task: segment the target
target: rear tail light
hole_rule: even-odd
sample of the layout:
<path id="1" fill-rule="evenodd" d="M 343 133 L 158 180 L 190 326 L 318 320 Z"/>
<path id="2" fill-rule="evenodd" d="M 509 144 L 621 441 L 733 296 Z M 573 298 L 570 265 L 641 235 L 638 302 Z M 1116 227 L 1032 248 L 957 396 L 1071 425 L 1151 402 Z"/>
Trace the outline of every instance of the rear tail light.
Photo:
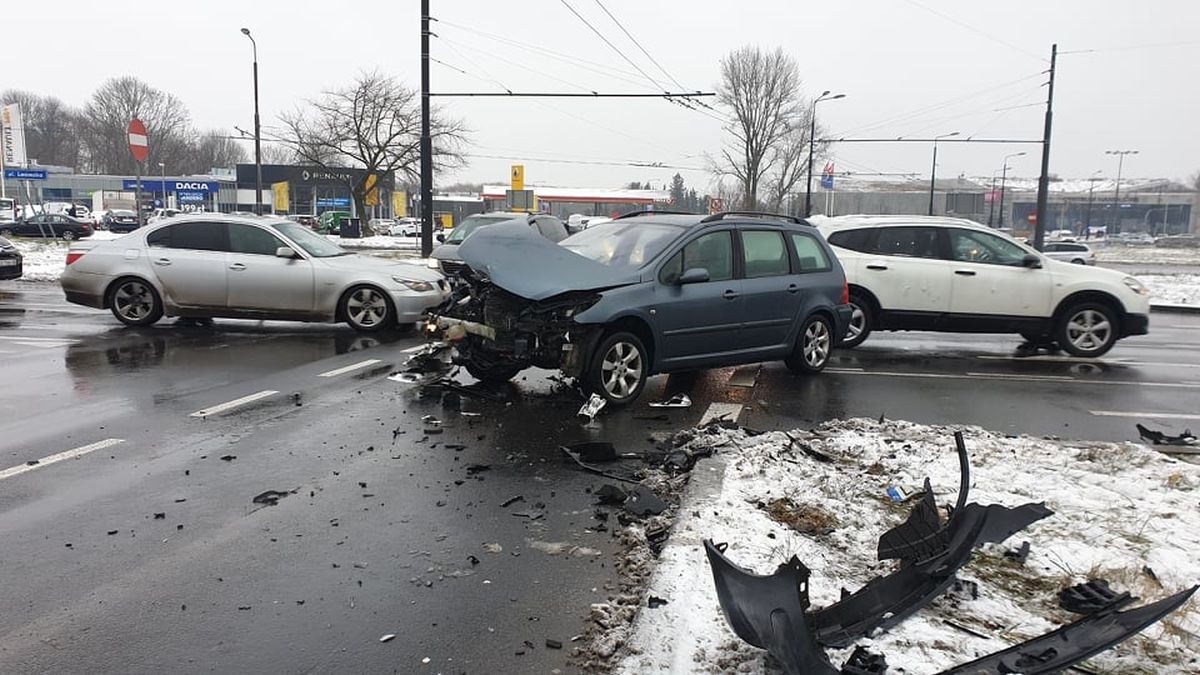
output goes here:
<path id="1" fill-rule="evenodd" d="M 66 261 L 66 265 L 70 265 L 78 260 L 84 256 L 84 252 L 78 251 L 68 251 Z"/>
<path id="2" fill-rule="evenodd" d="M 848 281 L 844 280 L 841 298 L 841 304 L 849 304 L 850 300 L 850 296 L 849 292 Z"/>

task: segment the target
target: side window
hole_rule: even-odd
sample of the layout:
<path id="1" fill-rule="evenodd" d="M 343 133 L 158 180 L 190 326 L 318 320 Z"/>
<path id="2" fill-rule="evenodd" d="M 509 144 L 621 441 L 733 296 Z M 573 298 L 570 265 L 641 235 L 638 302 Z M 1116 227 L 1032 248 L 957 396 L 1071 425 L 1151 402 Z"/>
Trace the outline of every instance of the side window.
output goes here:
<path id="1" fill-rule="evenodd" d="M 1062 250 L 1059 244 L 1050 243 L 1044 245 L 1043 250 L 1045 252 L 1057 252 Z"/>
<path id="2" fill-rule="evenodd" d="M 831 265 L 824 249 L 814 236 L 806 234 L 792 233 L 792 240 L 798 257 L 798 271 L 801 273 L 819 271 L 827 271 L 831 269 Z"/>
<path id="3" fill-rule="evenodd" d="M 939 257 L 937 241 L 938 233 L 937 229 L 928 227 L 886 227 L 880 229 L 875 245 L 875 253 L 891 256 L 899 256 L 935 259 Z"/>
<path id="4" fill-rule="evenodd" d="M 839 231 L 831 233 L 827 239 L 831 245 L 850 250 L 860 252 L 869 252 L 869 246 L 875 232 L 875 228 L 862 228 Z"/>
<path id="5" fill-rule="evenodd" d="M 157 229 L 147 235 L 147 245 L 154 247 L 170 247 L 171 233 L 177 226 L 168 226 Z"/>
<path id="6" fill-rule="evenodd" d="M 957 229 L 950 229 L 951 249 L 953 259 L 957 261 L 1014 266 L 1022 266 L 1026 251 L 1019 246 L 1002 238 L 988 233 Z"/>
<path id="7" fill-rule="evenodd" d="M 788 252 L 782 233 L 775 231 L 741 231 L 746 278 L 756 278 L 785 275 L 789 274 L 790 268 Z"/>
<path id="8" fill-rule="evenodd" d="M 284 242 L 266 230 L 250 225 L 231 223 L 228 225 L 229 231 L 230 251 L 237 253 L 265 255 L 274 256 L 277 248 L 287 246 Z"/>
<path id="9" fill-rule="evenodd" d="M 226 226 L 220 223 L 200 222 L 190 222 L 174 225 L 167 246 L 176 249 L 186 249 L 206 251 L 226 251 L 228 247 L 226 239 Z"/>
<path id="10" fill-rule="evenodd" d="M 710 281 L 719 281 L 733 279 L 733 252 L 731 231 L 720 231 L 703 235 L 685 246 L 683 250 L 672 256 L 660 271 L 659 280 L 666 284 L 674 284 L 684 271 L 694 268 L 705 268 L 709 273 Z"/>

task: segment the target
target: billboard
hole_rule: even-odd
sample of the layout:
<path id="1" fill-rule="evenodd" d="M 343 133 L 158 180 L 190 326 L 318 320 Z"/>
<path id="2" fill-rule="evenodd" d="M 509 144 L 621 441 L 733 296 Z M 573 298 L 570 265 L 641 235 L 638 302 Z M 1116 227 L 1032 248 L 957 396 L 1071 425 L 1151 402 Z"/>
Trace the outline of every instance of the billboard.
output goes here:
<path id="1" fill-rule="evenodd" d="M 272 184 L 273 198 L 273 207 L 275 211 L 287 213 L 289 209 L 289 184 L 286 180 L 282 182 L 277 182 Z"/>
<path id="2" fill-rule="evenodd" d="M 3 162 L 7 165 L 24 166 L 27 162 L 24 131 L 20 105 L 15 103 L 3 106 L 0 116 L 0 126 L 2 126 L 2 137 L 0 137 L 0 148 L 2 148 Z"/>

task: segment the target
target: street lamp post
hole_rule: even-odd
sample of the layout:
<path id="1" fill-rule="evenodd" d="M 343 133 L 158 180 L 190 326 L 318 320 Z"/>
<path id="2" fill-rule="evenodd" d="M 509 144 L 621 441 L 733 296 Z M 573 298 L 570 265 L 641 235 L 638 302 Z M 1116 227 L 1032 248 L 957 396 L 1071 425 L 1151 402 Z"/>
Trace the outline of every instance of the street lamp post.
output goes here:
<path id="1" fill-rule="evenodd" d="M 1114 233 L 1120 232 L 1120 213 L 1119 192 L 1124 156 L 1134 154 L 1138 154 L 1138 150 L 1106 150 L 1105 155 L 1118 155 L 1118 169 L 1114 191 L 1113 207 L 1114 207 Z"/>
<path id="2" fill-rule="evenodd" d="M 1097 177 L 1102 171 L 1097 170 L 1088 178 L 1089 184 L 1089 188 L 1087 206 L 1085 211 L 1084 226 L 1084 230 L 1083 234 L 1085 239 L 1089 239 L 1091 230 L 1090 221 L 1090 217 L 1093 201 L 1093 194 L 1096 180 L 1097 181 L 1102 179 Z"/>
<path id="3" fill-rule="evenodd" d="M 813 100 L 810 112 L 810 150 L 807 163 L 807 177 L 805 207 L 805 217 L 811 215 L 812 207 L 812 185 L 813 163 L 815 148 L 815 115 L 816 107 L 819 102 L 844 98 L 845 94 L 840 93 L 835 95 L 830 96 L 830 91 L 826 90 L 820 96 Z"/>
<path id="4" fill-rule="evenodd" d="M 160 184 L 162 195 L 162 208 L 167 208 L 167 197 L 165 179 L 165 165 L 162 161 L 157 163 L 160 168 Z"/>
<path id="5" fill-rule="evenodd" d="M 937 158 L 937 142 L 939 139 L 951 137 L 959 135 L 959 131 L 949 133 L 934 137 L 933 142 L 933 154 L 931 170 L 930 191 L 929 198 L 928 215 L 933 216 L 934 212 L 935 187 Z"/>
<path id="6" fill-rule="evenodd" d="M 999 213 L 997 228 L 1003 228 L 1004 216 L 1004 203 L 1006 180 L 1008 165 L 1008 160 L 1014 157 L 1023 156 L 1027 153 L 1023 151 L 1022 152 L 1010 154 L 1005 156 L 1003 166 L 1001 178 Z"/>
<path id="7" fill-rule="evenodd" d="M 989 204 L 989 208 L 988 227 L 995 227 L 994 217 L 996 205 L 995 201 L 996 191 L 996 186 L 997 174 L 994 172 L 992 177 L 991 184 Z"/>
<path id="8" fill-rule="evenodd" d="M 248 28 L 242 27 L 241 32 L 251 40 L 253 52 L 253 83 L 255 112 L 254 117 L 255 156 L 256 172 L 256 192 L 255 213 L 261 215 L 262 211 L 262 172 L 261 149 L 261 132 L 259 106 L 258 83 L 257 48 L 256 43 Z"/>

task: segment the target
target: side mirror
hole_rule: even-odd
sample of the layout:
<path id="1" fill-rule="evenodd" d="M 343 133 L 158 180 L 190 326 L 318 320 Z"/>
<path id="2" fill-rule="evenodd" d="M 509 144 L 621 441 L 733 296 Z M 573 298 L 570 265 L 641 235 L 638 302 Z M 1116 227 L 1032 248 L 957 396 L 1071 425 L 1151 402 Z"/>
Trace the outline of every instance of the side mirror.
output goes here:
<path id="1" fill-rule="evenodd" d="M 677 279 L 677 284 L 682 285 L 706 282 L 710 280 L 710 275 L 707 269 L 701 268 L 689 268 Z"/>
<path id="2" fill-rule="evenodd" d="M 289 247 L 284 246 L 276 248 L 275 257 L 293 259 L 298 257 L 296 251 Z"/>
<path id="3" fill-rule="evenodd" d="M 1029 253 L 1022 259 L 1022 265 L 1027 268 L 1036 269 L 1042 268 L 1041 258 L 1035 254 Z"/>
<path id="4" fill-rule="evenodd" d="M 446 238 L 444 234 L 440 233 L 436 235 L 436 240 L 440 243 L 444 243 Z"/>

